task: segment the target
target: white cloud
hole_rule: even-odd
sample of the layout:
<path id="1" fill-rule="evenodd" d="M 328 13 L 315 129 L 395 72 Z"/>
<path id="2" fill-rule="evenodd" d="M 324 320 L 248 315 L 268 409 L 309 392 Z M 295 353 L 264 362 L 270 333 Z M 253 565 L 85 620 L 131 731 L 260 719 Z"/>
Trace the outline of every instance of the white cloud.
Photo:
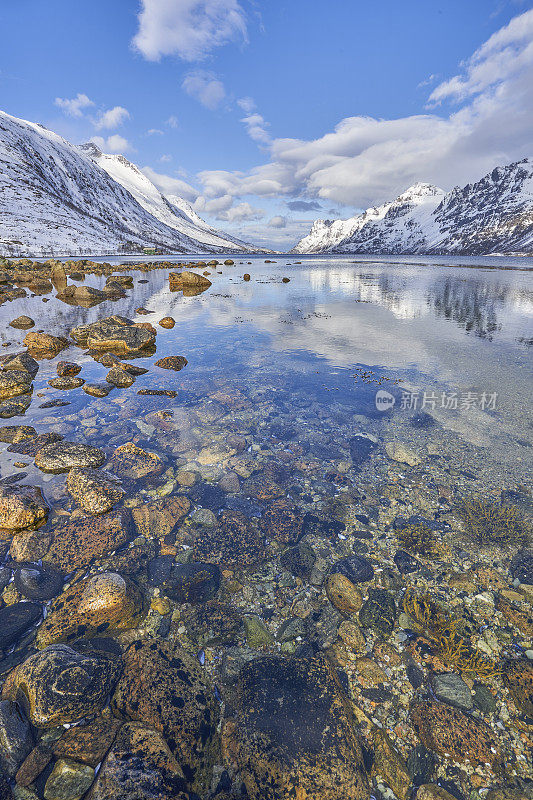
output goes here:
<path id="1" fill-rule="evenodd" d="M 269 220 L 268 225 L 270 227 L 279 229 L 286 228 L 287 224 L 287 219 L 283 216 L 274 216 Z"/>
<path id="2" fill-rule="evenodd" d="M 267 130 L 268 124 L 261 115 L 256 112 L 245 117 L 241 120 L 245 125 L 247 132 L 251 139 L 261 144 L 266 144 L 270 143 L 271 139 L 270 135 Z"/>
<path id="3" fill-rule="evenodd" d="M 251 114 L 256 108 L 256 104 L 252 97 L 244 97 L 237 100 L 237 105 L 247 114 Z"/>
<path id="4" fill-rule="evenodd" d="M 130 113 L 124 107 L 118 106 L 113 107 L 113 108 L 101 113 L 94 123 L 97 130 L 115 128 L 123 124 L 126 120 L 130 118 Z"/>
<path id="5" fill-rule="evenodd" d="M 148 60 L 155 61 L 166 55 L 176 55 L 187 61 L 202 60 L 215 48 L 237 39 L 246 40 L 246 21 L 244 12 L 238 0 L 141 0 L 141 10 L 138 16 L 139 28 L 133 40 L 134 47 Z"/>
<path id="6" fill-rule="evenodd" d="M 184 198 L 190 201 L 195 201 L 199 194 L 198 190 L 182 179 L 173 177 L 158 173 L 149 167 L 144 167 L 141 171 L 156 185 L 163 194 L 168 195 L 174 194 Z"/>
<path id="7" fill-rule="evenodd" d="M 461 100 L 483 91 L 521 72 L 524 67 L 531 66 L 533 59 L 533 9 L 511 19 L 510 23 L 492 35 L 472 56 L 466 63 L 466 74 L 457 75 L 437 86 L 429 98 L 429 102 L 434 104 L 448 98 Z"/>
<path id="8" fill-rule="evenodd" d="M 240 222 L 246 220 L 256 220 L 261 219 L 264 215 L 264 211 L 261 209 L 253 207 L 247 202 L 244 202 L 230 208 L 226 211 L 220 213 L 217 217 L 218 219 L 227 221 L 231 223 Z"/>
<path id="9" fill-rule="evenodd" d="M 247 201 L 234 206 L 233 204 L 234 200 L 232 196 L 228 194 L 216 198 L 211 200 L 207 199 L 202 195 L 198 196 L 194 204 L 194 209 L 197 213 L 206 214 L 220 220 L 232 223 L 247 220 L 256 220 L 261 219 L 264 215 L 264 210 L 251 206 Z"/>
<path id="10" fill-rule="evenodd" d="M 90 100 L 86 94 L 78 93 L 76 97 L 71 99 L 55 97 L 54 104 L 59 107 L 67 114 L 74 117 L 79 117 L 83 116 L 83 109 L 94 106 L 94 102 Z"/>
<path id="11" fill-rule="evenodd" d="M 168 154 L 163 154 L 159 159 L 160 162 L 163 163 L 168 163 L 172 161 L 172 156 Z"/>
<path id="12" fill-rule="evenodd" d="M 533 103 L 533 10 L 520 15 L 491 37 L 464 66 L 463 73 L 437 86 L 431 94 L 431 102 L 449 98 L 468 100 L 461 108 L 449 113 L 427 113 L 388 120 L 361 116 L 354 116 L 341 120 L 333 130 L 314 140 L 274 139 L 269 145 L 270 161 L 245 172 L 206 170 L 198 175 L 203 195 L 212 199 L 226 194 L 238 199 L 253 195 L 268 197 L 280 195 L 323 200 L 358 208 L 370 206 L 391 199 L 416 181 L 429 181 L 447 189 L 477 179 L 497 165 L 532 155 Z"/>
<path id="13" fill-rule="evenodd" d="M 166 125 L 173 129 L 177 129 L 179 126 L 179 121 L 177 117 L 178 116 L 172 115 L 166 120 Z"/>
<path id="14" fill-rule="evenodd" d="M 210 110 L 214 110 L 219 107 L 226 97 L 226 93 L 223 83 L 211 74 L 206 72 L 196 71 L 186 75 L 181 86 L 188 94 L 196 99 L 203 105 Z"/>
<path id="15" fill-rule="evenodd" d="M 90 139 L 99 147 L 101 151 L 109 153 L 121 153 L 133 151 L 135 150 L 128 140 L 118 134 L 110 135 L 107 139 L 101 136 L 94 136 Z"/>

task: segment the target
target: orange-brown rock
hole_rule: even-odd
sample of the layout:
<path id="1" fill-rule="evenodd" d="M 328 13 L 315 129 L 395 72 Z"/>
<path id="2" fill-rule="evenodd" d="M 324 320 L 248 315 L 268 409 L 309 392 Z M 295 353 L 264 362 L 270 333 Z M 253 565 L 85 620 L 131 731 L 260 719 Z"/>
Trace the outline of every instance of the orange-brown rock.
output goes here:
<path id="1" fill-rule="evenodd" d="M 340 573 L 334 573 L 328 576 L 326 583 L 326 591 L 329 601 L 340 611 L 344 613 L 351 614 L 358 612 L 362 606 L 363 600 L 361 592 L 347 577 Z"/>
<path id="2" fill-rule="evenodd" d="M 127 542 L 131 538 L 132 530 L 130 513 L 124 509 L 116 512 L 97 517 L 93 516 L 77 517 L 58 524 L 53 530 L 53 542 L 45 558 L 65 573 L 88 566 Z"/>

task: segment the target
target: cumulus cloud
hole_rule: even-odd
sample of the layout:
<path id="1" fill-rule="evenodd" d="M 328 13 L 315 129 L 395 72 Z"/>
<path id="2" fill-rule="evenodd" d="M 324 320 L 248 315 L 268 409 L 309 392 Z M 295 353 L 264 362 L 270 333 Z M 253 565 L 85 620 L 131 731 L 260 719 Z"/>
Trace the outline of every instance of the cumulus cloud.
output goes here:
<path id="1" fill-rule="evenodd" d="M 90 139 L 97 145 L 101 151 L 109 153 L 121 153 L 133 151 L 134 149 L 130 142 L 125 138 L 117 134 L 115 134 L 108 137 L 107 139 L 101 136 L 95 136 Z"/>
<path id="2" fill-rule="evenodd" d="M 172 156 L 169 154 L 163 154 L 159 159 L 160 162 L 163 163 L 169 163 L 171 160 L 172 162 Z"/>
<path id="3" fill-rule="evenodd" d="M 235 40 L 246 41 L 246 21 L 244 11 L 238 0 L 141 0 L 141 10 L 138 16 L 139 29 L 133 40 L 133 45 L 147 60 L 156 61 L 166 55 L 176 55 L 187 61 L 203 60 L 215 48 Z"/>
<path id="4" fill-rule="evenodd" d="M 95 127 L 99 130 L 104 129 L 110 129 L 118 127 L 131 117 L 127 109 L 121 106 L 116 106 L 101 113 L 94 123 Z"/>
<path id="5" fill-rule="evenodd" d="M 166 121 L 166 125 L 171 128 L 176 129 L 179 127 L 179 121 L 178 119 L 175 115 L 171 115 Z"/>
<path id="6" fill-rule="evenodd" d="M 271 228 L 278 228 L 276 229 L 286 228 L 287 224 L 287 219 L 283 216 L 274 216 L 269 220 L 268 225 Z"/>
<path id="7" fill-rule="evenodd" d="M 198 176 L 205 195 L 212 198 L 225 194 L 238 198 L 253 195 L 268 197 L 279 195 L 305 197 L 360 208 L 389 200 L 418 180 L 432 182 L 446 189 L 477 179 L 497 165 L 531 155 L 531 131 L 533 127 L 533 10 L 519 15 L 482 45 L 465 65 L 461 74 L 435 87 L 430 96 L 430 102 L 435 103 L 446 98 L 463 100 L 462 106 L 447 113 L 426 113 L 387 120 L 356 115 L 342 120 L 333 130 L 314 140 L 279 138 L 269 144 L 270 161 L 247 172 L 203 171 Z"/>
<path id="8" fill-rule="evenodd" d="M 261 115 L 256 112 L 245 117 L 241 121 L 245 125 L 247 132 L 251 139 L 261 144 L 267 144 L 272 140 L 267 129 L 268 124 Z"/>
<path id="9" fill-rule="evenodd" d="M 158 173 L 149 167 L 144 167 L 141 171 L 156 185 L 163 194 L 168 195 L 174 194 L 184 198 L 190 201 L 196 200 L 199 194 L 198 190 L 182 179 L 181 178 L 173 177 Z"/>
<path id="10" fill-rule="evenodd" d="M 253 207 L 247 202 L 243 202 L 230 208 L 226 211 L 221 213 L 217 218 L 231 223 L 240 222 L 247 220 L 256 220 L 260 219 L 264 216 L 264 212 L 262 209 Z"/>
<path id="11" fill-rule="evenodd" d="M 74 117 L 80 117 L 84 115 L 82 110 L 95 105 L 86 94 L 78 93 L 76 97 L 71 99 L 56 97 L 54 103 L 59 107 L 67 114 Z"/>
<path id="12" fill-rule="evenodd" d="M 197 71 L 189 73 L 183 80 L 182 87 L 188 94 L 196 99 L 203 105 L 210 110 L 214 110 L 219 107 L 226 97 L 226 93 L 223 83 L 210 73 Z"/>
<path id="13" fill-rule="evenodd" d="M 152 128 L 147 131 L 147 135 L 149 136 L 158 135 L 164 135 L 164 133 L 162 130 L 154 128 Z"/>
<path id="14" fill-rule="evenodd" d="M 237 100 L 237 105 L 247 114 L 251 114 L 256 108 L 256 104 L 252 97 L 244 97 Z"/>

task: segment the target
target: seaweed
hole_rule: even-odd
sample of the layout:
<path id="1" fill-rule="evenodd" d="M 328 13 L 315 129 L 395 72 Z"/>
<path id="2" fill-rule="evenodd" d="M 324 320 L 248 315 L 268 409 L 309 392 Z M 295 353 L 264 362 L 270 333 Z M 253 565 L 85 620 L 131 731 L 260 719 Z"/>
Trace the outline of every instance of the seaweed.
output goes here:
<path id="1" fill-rule="evenodd" d="M 480 677 L 490 678 L 500 674 L 499 668 L 489 659 L 472 649 L 466 640 L 458 632 L 459 620 L 447 616 L 440 605 L 434 601 L 428 593 L 418 595 L 412 590 L 408 589 L 404 595 L 403 604 L 404 611 L 413 621 L 419 630 L 423 634 L 430 640 L 441 659 L 449 665 L 464 673 L 475 673 Z"/>
<path id="2" fill-rule="evenodd" d="M 407 525 L 397 532 L 397 538 L 401 547 L 408 552 L 427 558 L 435 558 L 445 554 L 445 549 L 441 543 L 437 541 L 435 534 L 429 527 L 421 523 Z"/>
<path id="3" fill-rule="evenodd" d="M 531 523 L 514 507 L 494 502 L 490 502 L 477 498 L 472 498 L 463 502 L 460 508 L 460 515 L 464 523 L 466 531 L 478 545 L 513 545 L 522 546 L 527 544 L 531 537 Z"/>

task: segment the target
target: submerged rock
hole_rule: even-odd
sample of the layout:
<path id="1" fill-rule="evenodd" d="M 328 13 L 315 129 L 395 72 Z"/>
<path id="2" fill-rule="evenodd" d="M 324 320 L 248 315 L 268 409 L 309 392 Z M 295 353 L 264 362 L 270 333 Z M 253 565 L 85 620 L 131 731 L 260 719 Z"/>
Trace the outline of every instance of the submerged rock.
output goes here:
<path id="1" fill-rule="evenodd" d="M 78 364 L 74 362 L 64 361 L 60 361 L 57 365 L 56 370 L 58 377 L 72 377 L 78 375 L 81 371 L 82 367 Z"/>
<path id="2" fill-rule="evenodd" d="M 167 356 L 155 362 L 155 366 L 160 368 L 172 370 L 179 371 L 188 364 L 187 359 L 183 356 Z"/>
<path id="3" fill-rule="evenodd" d="M 15 644 L 22 635 L 41 620 L 42 616 L 42 608 L 38 603 L 19 602 L 0 607 L 0 650 L 4 650 Z"/>
<path id="4" fill-rule="evenodd" d="M 367 628 L 371 628 L 385 637 L 390 636 L 394 627 L 397 610 L 395 602 L 391 594 L 383 589 L 370 588 L 368 599 L 364 603 L 359 612 L 359 619 L 362 626 Z"/>
<path id="5" fill-rule="evenodd" d="M 130 386 L 135 382 L 135 378 L 124 369 L 118 366 L 116 366 L 111 368 L 111 369 L 106 376 L 106 381 L 116 387 L 121 388 L 126 388 Z"/>
<path id="6" fill-rule="evenodd" d="M 81 653 L 59 643 L 31 656 L 11 671 L 3 687 L 2 698 L 11 700 L 24 698 L 30 720 L 36 727 L 53 728 L 66 723 L 72 723 L 100 710 L 103 706 L 120 673 L 120 660 L 106 652 L 100 651 Z"/>
<path id="7" fill-rule="evenodd" d="M 18 530 L 42 524 L 46 520 L 48 513 L 48 506 L 41 493 L 40 488 L 29 486 L 18 486 L 0 485 L 0 528 L 11 530 Z"/>
<path id="8" fill-rule="evenodd" d="M 100 398 L 105 397 L 111 392 L 114 387 L 110 384 L 105 382 L 100 382 L 98 383 L 84 383 L 83 390 L 86 394 Z"/>
<path id="9" fill-rule="evenodd" d="M 33 427 L 25 425 L 15 425 L 13 426 L 5 426 L 0 428 L 0 442 L 10 443 L 18 443 L 33 438 L 38 435 L 36 431 Z"/>
<path id="10" fill-rule="evenodd" d="M 206 561 L 229 567 L 237 565 L 242 566 L 249 566 L 257 563 L 264 559 L 265 551 L 265 543 L 264 536 L 249 519 L 239 512 L 225 511 L 220 516 L 216 526 L 206 528 L 196 540 L 193 547 L 193 557 L 199 561 Z"/>
<path id="11" fill-rule="evenodd" d="M 106 460 L 105 453 L 100 449 L 84 444 L 63 441 L 59 443 L 54 443 L 47 445 L 38 451 L 35 457 L 35 465 L 43 471 L 57 474 L 75 468 L 88 467 L 95 468 L 101 466 Z"/>
<path id="12" fill-rule="evenodd" d="M 32 375 L 25 371 L 12 369 L 4 372 L 0 372 L 0 400 L 10 399 L 9 398 L 29 393 L 32 382 Z"/>
<path id="13" fill-rule="evenodd" d="M 21 708 L 14 702 L 3 699 L 0 703 L 0 770 L 10 778 L 14 777 L 19 767 L 33 748 L 33 738 L 30 726 Z"/>
<path id="14" fill-rule="evenodd" d="M 401 442 L 387 442 L 385 445 L 386 452 L 390 459 L 400 463 L 404 463 L 410 466 L 415 466 L 421 463 L 422 459 L 414 450 L 407 445 Z"/>
<path id="15" fill-rule="evenodd" d="M 111 511 L 114 505 L 121 500 L 125 493 L 121 487 L 119 480 L 109 473 L 86 468 L 74 468 L 69 471 L 67 481 L 67 489 L 72 497 L 85 512 L 97 515 Z"/>
<path id="16" fill-rule="evenodd" d="M 338 610 L 348 614 L 356 613 L 361 608 L 363 601 L 361 592 L 355 586 L 346 576 L 339 572 L 329 575 L 326 584 L 326 592 L 329 600 Z"/>
<path id="17" fill-rule="evenodd" d="M 373 568 L 369 561 L 361 556 L 355 555 L 351 555 L 336 561 L 331 570 L 332 574 L 339 573 L 345 576 L 354 584 L 366 582 L 372 580 L 374 573 Z"/>
<path id="18" fill-rule="evenodd" d="M 88 566 L 127 542 L 132 536 L 132 527 L 129 512 L 123 509 L 119 511 L 100 516 L 84 516 L 58 523 L 53 530 L 53 542 L 45 557 L 47 561 L 53 564 L 67 574 L 74 570 Z"/>
<path id="19" fill-rule="evenodd" d="M 14 575 L 14 583 L 19 592 L 25 597 L 31 600 L 35 600 L 44 601 L 53 598 L 61 592 L 63 585 L 63 577 L 59 570 L 50 565 L 30 562 L 17 565 Z"/>
<path id="20" fill-rule="evenodd" d="M 81 387 L 85 383 L 84 379 L 75 377 L 65 376 L 67 377 L 57 377 L 52 379 L 48 382 L 51 387 L 56 389 L 63 390 L 72 390 Z"/>
<path id="21" fill-rule="evenodd" d="M 113 696 L 112 707 L 117 714 L 142 723 L 163 734 L 170 749 L 181 765 L 187 780 L 195 790 L 199 790 L 210 776 L 218 723 L 220 714 L 208 676 L 196 661 L 182 649 L 175 648 L 157 639 L 136 642 L 130 646 L 124 656 L 124 671 Z"/>
<path id="22" fill-rule="evenodd" d="M 221 582 L 221 571 L 215 564 L 203 563 L 174 564 L 170 558 L 163 556 L 150 561 L 149 570 L 153 584 L 159 586 L 163 594 L 178 603 L 202 603 L 212 598 L 218 592 Z"/>
<path id="23" fill-rule="evenodd" d="M 90 787 L 94 779 L 95 773 L 94 768 L 71 759 L 59 759 L 56 763 L 46 782 L 44 793 L 44 800 L 80 800 Z"/>
<path id="24" fill-rule="evenodd" d="M 43 647 L 60 642 L 68 642 L 80 638 L 89 638 L 107 633 L 126 630 L 138 624 L 144 614 L 144 604 L 142 595 L 138 587 L 131 581 L 116 573 L 105 572 L 75 583 L 66 590 L 51 604 L 46 618 L 39 629 L 37 640 L 39 647 Z"/>
<path id="25" fill-rule="evenodd" d="M 148 539 L 158 539 L 162 541 L 173 532 L 176 527 L 187 515 L 190 509 L 190 501 L 184 496 L 177 495 L 161 499 L 150 503 L 146 503 L 132 510 L 132 516 L 138 535 L 144 536 Z"/>
<path id="26" fill-rule="evenodd" d="M 163 471 L 164 467 L 162 460 L 158 455 L 146 451 L 138 447 L 133 442 L 129 442 L 122 445 L 116 449 L 111 458 L 108 465 L 109 469 L 120 478 L 136 480 L 143 478 L 156 477 Z"/>
<path id="27" fill-rule="evenodd" d="M 335 677 L 322 659 L 286 659 L 278 657 L 264 657 L 249 662 L 242 668 L 238 682 L 239 716 L 226 727 L 225 736 L 230 751 L 234 753 L 249 797 L 253 800 L 288 800 L 295 797 L 329 800 L 368 800 L 370 789 L 364 766 L 362 752 L 353 720 L 338 687 Z"/>
<path id="28" fill-rule="evenodd" d="M 187 800 L 191 796 L 185 791 L 187 783 L 180 765 L 170 750 L 163 736 L 158 732 L 138 722 L 132 722 L 124 724 L 115 740 L 111 749 L 101 768 L 91 794 L 91 800 L 140 800 L 141 796 L 145 800 Z"/>
<path id="29" fill-rule="evenodd" d="M 10 354 L 2 359 L 2 369 L 8 371 L 13 370 L 25 372 L 29 373 L 34 378 L 39 369 L 39 364 L 29 353 L 25 352 L 14 354 Z"/>

